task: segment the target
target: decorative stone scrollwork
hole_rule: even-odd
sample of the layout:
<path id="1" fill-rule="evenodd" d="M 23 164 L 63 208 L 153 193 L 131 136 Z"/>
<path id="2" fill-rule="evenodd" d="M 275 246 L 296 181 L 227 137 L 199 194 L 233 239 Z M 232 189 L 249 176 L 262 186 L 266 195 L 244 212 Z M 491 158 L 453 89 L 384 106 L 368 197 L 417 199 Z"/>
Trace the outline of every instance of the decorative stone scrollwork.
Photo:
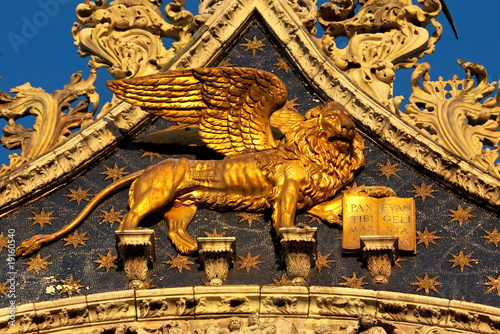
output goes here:
<path id="1" fill-rule="evenodd" d="M 414 315 L 418 322 L 433 326 L 438 325 L 440 325 L 443 320 L 443 316 L 440 309 L 432 307 L 424 306 L 418 305 L 414 311 Z"/>
<path id="2" fill-rule="evenodd" d="M 119 319 L 129 310 L 129 305 L 124 302 L 112 302 L 110 303 L 105 303 L 101 304 L 96 307 L 96 313 L 98 321 L 103 321 Z"/>
<path id="3" fill-rule="evenodd" d="M 77 308 L 62 309 L 58 314 L 60 326 L 66 326 L 77 325 L 82 324 L 87 321 L 88 317 L 88 311 L 87 307 L 79 307 Z"/>
<path id="4" fill-rule="evenodd" d="M 482 102 L 480 102 L 494 91 L 496 82 L 488 83 L 488 76 L 484 67 L 480 65 L 458 60 L 459 64 L 466 71 L 466 78 L 461 80 L 456 76 L 451 80 L 445 81 L 441 78 L 437 81 L 430 81 L 429 71 L 431 66 L 427 63 L 419 64 L 413 74 L 411 80 L 413 92 L 409 99 L 411 104 L 407 105 L 405 109 L 408 120 L 442 146 L 461 157 L 471 161 L 492 174 L 500 177 L 500 165 L 495 166 L 495 162 L 499 155 L 500 131 L 499 132 L 500 121 L 498 117 L 500 110 L 498 103 L 500 99 L 500 91 L 495 97 L 491 97 Z M 476 86 L 473 77 L 477 79 Z M 423 79 L 422 85 L 418 82 Z M 492 149 L 484 145 L 489 145 Z"/>
<path id="5" fill-rule="evenodd" d="M 316 35 L 317 31 L 316 27 L 318 10 L 316 5 L 318 0 L 287 0 L 287 3 L 290 7 L 297 15 L 302 23 L 313 36 Z"/>
<path id="6" fill-rule="evenodd" d="M 196 303 L 195 299 L 191 298 L 185 299 L 187 298 L 182 297 L 175 303 L 176 305 L 176 309 L 175 314 L 178 315 L 190 315 L 194 314 Z"/>
<path id="7" fill-rule="evenodd" d="M 458 329 L 470 331 L 475 332 L 479 332 L 479 329 L 481 322 L 478 314 L 469 312 L 462 310 L 456 310 L 450 311 L 450 320 L 454 327 Z"/>
<path id="8" fill-rule="evenodd" d="M 365 91 L 391 110 L 395 111 L 402 98 L 392 99 L 392 83 L 395 78 L 395 70 L 402 68 L 410 68 L 416 65 L 418 58 L 433 52 L 435 45 L 442 33 L 442 26 L 435 19 L 441 11 L 441 3 L 437 1 L 428 1 L 418 0 L 422 8 L 412 4 L 411 0 L 360 1 L 350 0 L 343 1 L 334 0 L 319 7 L 319 22 L 325 30 L 324 36 L 318 41 L 323 50 L 334 62 L 341 69 Z M 338 47 L 336 39 L 343 37 L 349 38 L 348 45 L 344 48 Z M 430 22 L 436 29 L 431 36 L 425 28 Z M 359 12 L 354 13 L 357 2 L 363 5 Z"/>
<path id="9" fill-rule="evenodd" d="M 263 304 L 269 311 L 288 315 L 292 315 L 297 313 L 296 309 L 298 301 L 296 297 L 279 296 L 273 297 L 269 296 L 263 302 Z"/>
<path id="10" fill-rule="evenodd" d="M 103 1 L 99 4 L 92 2 L 78 5 L 76 11 L 78 20 L 72 31 L 75 42 L 79 47 L 79 53 L 82 57 L 91 56 L 92 60 L 88 63 L 92 68 L 107 67 L 112 76 L 118 79 L 155 73 L 165 65 L 190 39 L 194 30 L 192 13 L 184 9 L 184 0 L 174 0 L 166 6 L 165 11 L 168 23 L 163 17 L 157 5 L 147 0 L 130 1 L 124 0 L 111 1 L 108 7 L 107 1 Z M 169 50 L 165 49 L 161 38 L 169 38 L 177 40 Z"/>
<path id="11" fill-rule="evenodd" d="M 11 89 L 10 93 L 16 93 L 15 98 L 0 92 L 0 117 L 7 119 L 9 124 L 3 128 L 2 145 L 9 149 L 22 149 L 21 155 L 14 153 L 9 156 L 10 166 L 3 165 L 0 170 L 0 174 L 4 174 L 18 167 L 22 164 L 50 150 L 63 141 L 70 135 L 72 130 L 81 128 L 93 122 L 93 116 L 98 107 L 99 97 L 93 85 L 96 79 L 96 72 L 92 69 L 87 80 L 83 80 L 81 71 L 71 75 L 70 83 L 61 90 L 57 90 L 50 94 L 46 92 L 41 88 L 34 88 L 28 83 Z M 15 121 L 28 115 L 34 115 L 36 119 L 32 129 L 26 129 Z M 71 104 L 80 97 L 86 97 L 75 106 L 71 108 Z M 93 109 L 89 111 L 89 104 L 93 104 Z"/>
<path id="12" fill-rule="evenodd" d="M 157 299 L 149 301 L 147 300 L 142 300 L 139 305 L 140 316 L 144 318 L 156 317 L 160 317 L 165 315 L 168 311 L 168 304 L 166 299 Z"/>
<path id="13" fill-rule="evenodd" d="M 365 303 L 358 299 L 352 300 L 346 298 L 338 297 L 319 297 L 317 300 L 317 305 L 320 310 L 320 315 L 344 315 L 351 316 L 356 315 L 362 313 L 365 307 Z"/>
<path id="14" fill-rule="evenodd" d="M 382 313 L 382 317 L 389 320 L 404 321 L 405 321 L 408 313 L 408 307 L 406 303 L 399 302 L 395 301 L 390 301 L 392 302 L 381 302 L 379 305 L 380 309 L 385 313 Z"/>

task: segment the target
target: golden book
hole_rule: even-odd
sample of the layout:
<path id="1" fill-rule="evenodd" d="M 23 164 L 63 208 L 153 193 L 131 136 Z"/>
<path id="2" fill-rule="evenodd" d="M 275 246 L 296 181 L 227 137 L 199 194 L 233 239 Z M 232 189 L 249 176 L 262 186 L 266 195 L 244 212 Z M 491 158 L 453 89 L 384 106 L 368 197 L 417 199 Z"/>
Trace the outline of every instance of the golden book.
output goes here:
<path id="1" fill-rule="evenodd" d="M 343 198 L 343 226 L 342 247 L 344 251 L 354 251 L 361 248 L 361 242 L 360 237 L 372 235 L 387 236 L 396 236 L 398 241 L 398 249 L 401 251 L 407 251 L 416 252 L 416 233 L 415 204 L 413 198 L 384 197 L 382 198 L 346 194 Z"/>

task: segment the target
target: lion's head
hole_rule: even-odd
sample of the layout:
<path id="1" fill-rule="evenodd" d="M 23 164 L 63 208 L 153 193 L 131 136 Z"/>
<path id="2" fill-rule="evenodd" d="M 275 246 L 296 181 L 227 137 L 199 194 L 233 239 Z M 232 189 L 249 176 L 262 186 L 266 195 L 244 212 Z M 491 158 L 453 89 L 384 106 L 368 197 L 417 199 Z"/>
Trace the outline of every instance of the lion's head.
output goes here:
<path id="1" fill-rule="evenodd" d="M 352 182 L 354 176 L 364 165 L 364 141 L 357 132 L 352 118 L 343 106 L 334 102 L 328 102 L 308 111 L 305 116 L 307 120 L 298 124 L 285 134 L 280 146 L 288 152 L 294 152 L 309 172 L 310 182 L 303 190 L 303 194 L 311 199 L 305 206 L 312 205 L 326 200 L 332 197 L 343 187 Z"/>

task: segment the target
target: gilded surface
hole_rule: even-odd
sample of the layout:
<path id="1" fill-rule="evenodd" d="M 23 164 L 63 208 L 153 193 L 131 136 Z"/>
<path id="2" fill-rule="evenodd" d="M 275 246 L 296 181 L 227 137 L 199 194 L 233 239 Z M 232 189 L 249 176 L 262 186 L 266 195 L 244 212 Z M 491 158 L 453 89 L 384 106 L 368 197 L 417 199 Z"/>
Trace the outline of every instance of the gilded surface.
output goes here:
<path id="1" fill-rule="evenodd" d="M 422 235 L 417 257 L 409 257 L 393 270 L 387 286 L 374 285 L 357 259 L 341 256 L 340 240 L 341 232 L 324 224 L 318 225 L 318 252 L 329 255 L 330 267 L 313 268 L 311 284 L 363 288 L 348 294 L 320 296 L 330 300 L 338 315 L 348 309 L 355 325 L 359 309 L 375 315 L 373 307 L 380 302 L 378 313 L 393 319 L 405 316 L 416 328 L 403 327 L 412 333 L 457 332 L 467 328 L 477 328 L 477 318 L 481 332 L 489 333 L 500 328 L 496 310 L 477 303 L 499 306 L 500 279 L 497 260 L 500 255 L 497 239 L 498 214 L 483 208 L 442 186 L 441 181 L 460 179 L 461 188 L 494 199 L 495 190 L 487 179 L 489 175 L 480 173 L 474 166 L 445 154 L 409 128 L 401 127 L 397 117 L 388 117 L 380 106 L 373 104 L 359 92 L 352 94 L 355 89 L 318 57 L 311 54 L 300 34 L 287 35 L 287 53 L 300 43 L 299 71 L 287 57 L 273 49 L 271 39 L 254 26 L 242 35 L 251 41 L 255 35 L 266 45 L 254 58 L 251 50 L 243 52 L 245 40 L 237 41 L 227 56 L 235 66 L 248 66 L 273 71 L 285 82 L 291 96 L 299 97 L 297 109 L 302 113 L 319 102 L 316 94 L 304 92 L 303 84 L 309 80 L 326 91 L 327 95 L 346 103 L 358 120 L 393 146 L 395 157 L 366 139 L 366 168 L 355 180 L 358 185 L 390 185 L 399 195 L 416 196 L 417 231 Z M 19 264 L 18 283 L 18 320 L 27 328 L 35 328 L 48 317 L 43 317 L 44 309 L 38 301 L 54 300 L 53 304 L 69 303 L 66 293 L 60 294 L 63 279 L 67 283 L 71 274 L 85 296 L 72 293 L 82 303 L 57 313 L 74 324 L 80 315 L 88 323 L 86 300 L 96 300 L 91 293 L 101 292 L 105 295 L 113 295 L 126 287 L 126 275 L 111 266 L 108 273 L 95 260 L 115 247 L 115 241 L 110 236 L 117 225 L 101 224 L 103 212 L 127 210 L 127 193 L 121 192 L 101 204 L 78 229 L 79 233 L 88 232 L 86 245 L 63 247 L 65 241 L 58 241 L 41 250 L 41 258 L 54 263 L 37 272 L 25 264 Z M 75 201 L 68 202 L 69 189 L 80 188 L 93 195 L 112 182 L 102 172 L 115 164 L 131 173 L 151 165 L 149 158 L 158 163 L 158 156 L 196 158 L 195 153 L 186 147 L 182 150 L 142 147 L 124 141 L 115 153 L 67 185 L 1 218 L 0 249 L 5 248 L 8 226 L 15 226 L 19 236 L 29 236 L 41 233 L 39 224 L 32 225 L 33 212 L 54 212 L 53 226 L 45 224 L 42 233 L 54 233 L 65 223 L 63 217 L 72 217 L 81 209 Z M 238 256 L 248 254 L 260 262 L 248 274 L 245 269 L 229 271 L 226 284 L 272 284 L 282 277 L 283 269 L 276 265 L 275 247 L 269 227 L 254 220 L 251 226 L 231 212 L 221 213 L 200 209 L 189 227 L 190 235 L 199 236 L 215 230 L 248 242 L 238 242 Z M 168 269 L 169 254 L 175 254 L 175 250 L 167 239 L 168 228 L 161 218 L 149 217 L 143 224 L 154 224 L 158 234 L 159 257 L 152 272 L 152 283 L 159 288 L 186 285 L 192 294 L 178 291 L 171 312 L 194 314 L 193 286 L 199 285 L 204 276 L 195 264 L 188 264 L 191 270 Z M 66 181 L 55 172 L 83 166 L 83 159 L 90 159 L 68 143 L 50 157 L 56 157 L 56 163 L 46 166 L 39 160 L 27 166 L 21 181 L 6 183 L 12 192 L 2 192 L 2 203 L 16 195 L 29 196 L 34 188 L 34 179 Z M 261 2 L 258 0 L 232 7 L 240 11 L 230 13 L 234 24 L 256 6 L 277 31 L 276 36 L 283 37 L 282 26 L 291 22 L 288 16 L 273 17 L 283 13 L 277 6 L 264 10 Z M 118 105 L 105 120 L 113 134 L 129 129 L 139 118 L 135 109 Z M 94 155 L 111 137 L 93 127 L 82 134 L 83 146 L 92 148 L 88 154 Z M 195 43 L 196 57 L 191 53 L 181 55 L 178 64 L 191 64 L 206 61 L 211 50 Z M 0 271 L 0 301 L 4 307 L 8 306 L 9 277 L 5 271 Z M 434 180 L 405 162 L 404 154 L 442 176 Z M 478 261 L 469 262 L 473 267 L 465 265 L 462 271 L 450 261 L 460 250 Z M 319 288 L 310 287 L 309 318 L 321 317 L 313 297 Z M 274 65 L 277 58 L 285 59 L 293 70 L 287 72 Z M 309 216 L 300 214 L 295 218 L 299 223 L 316 224 Z M 398 166 L 393 173 L 382 174 L 382 165 Z M 171 125 L 160 120 L 155 126 L 156 131 Z M 145 291 L 159 298 L 165 295 L 158 290 Z M 215 35 L 228 33 L 222 28 L 211 31 Z M 264 223 L 271 222 L 267 214 L 258 218 Z M 107 326 L 124 328 L 124 321 L 114 320 L 121 323 Z M 407 313 L 401 305 L 386 305 L 395 301 L 408 307 Z M 232 293 L 243 291 L 243 286 L 236 286 Z M 215 39 L 205 38 L 202 43 L 212 43 Z M 4 326 L 5 313 L 1 313 L 0 322 Z M 424 190 L 422 185 L 431 186 L 432 192 Z M 277 287 L 257 286 L 257 290 Z M 475 301 L 474 305 L 459 300 Z M 449 324 L 446 329 L 435 327 Z M 331 324 L 330 330 L 340 329 Z M 40 318 L 36 320 L 35 306 Z M 215 310 L 221 302 L 217 298 Z M 208 326 L 217 325 L 215 319 Z M 144 154 L 156 150 L 154 155 Z M 67 166 L 64 159 L 71 159 Z"/>
<path id="2" fill-rule="evenodd" d="M 16 168 L 38 156 L 51 150 L 70 136 L 73 130 L 82 128 L 94 121 L 94 114 L 98 109 L 99 97 L 93 84 L 96 79 L 96 71 L 91 71 L 89 77 L 84 81 L 81 71 L 73 74 L 69 83 L 61 90 L 57 90 L 50 94 L 46 92 L 41 88 L 34 88 L 28 83 L 14 88 L 9 92 L 17 94 L 13 97 L 0 92 L 0 116 L 10 123 L 4 127 L 1 142 L 7 149 L 21 149 L 20 155 L 16 153 L 9 155 L 10 166 L 2 165 L 0 175 L 4 174 Z M 35 116 L 35 122 L 32 129 L 26 129 L 20 124 L 16 124 L 16 120 L 24 118 L 30 115 Z M 73 102 L 77 101 L 80 97 L 85 97 L 74 106 L 70 106 Z"/>
<path id="3" fill-rule="evenodd" d="M 461 80 L 456 76 L 450 80 L 445 80 L 431 81 L 429 73 L 431 66 L 427 63 L 420 64 L 415 70 L 411 79 L 413 93 L 409 99 L 412 104 L 406 105 L 406 118 L 423 132 L 451 152 L 472 162 L 495 176 L 500 177 L 500 167 L 497 161 L 499 154 L 500 132 L 499 108 L 500 92 L 494 96 L 490 96 L 495 89 L 495 82 L 489 83 L 485 68 L 477 64 L 459 61 L 466 74 L 466 78 Z M 474 78 L 478 81 L 476 85 Z"/>
<path id="4" fill-rule="evenodd" d="M 174 57 L 175 53 L 187 43 L 191 37 L 194 30 L 193 23 L 193 15 L 188 11 L 184 9 L 184 0 L 173 0 L 165 9 L 166 21 L 157 5 L 148 0 L 129 1 L 119 0 L 110 2 L 106 1 L 81 3 L 76 8 L 76 15 L 78 20 L 72 31 L 75 43 L 79 48 L 79 53 L 82 57 L 91 56 L 90 66 L 95 69 L 101 67 L 107 67 L 111 75 L 116 78 L 132 77 L 155 73 Z M 168 51 L 160 38 L 168 38 L 176 40 Z"/>
<path id="5" fill-rule="evenodd" d="M 194 161 L 186 159 L 168 159 L 141 172 L 124 177 L 99 193 L 74 222 L 52 236 L 36 236 L 24 242 L 17 250 L 18 254 L 27 255 L 72 229 L 99 200 L 119 186 L 133 182 L 129 194 L 130 211 L 125 215 L 119 227 L 120 231 L 136 229 L 143 219 L 160 209 L 169 226 L 169 237 L 182 253 L 193 253 L 197 248 L 196 241 L 185 231 L 197 211 L 195 203 L 220 210 L 232 209 L 236 210 L 259 211 L 269 207 L 273 207 L 273 225 L 277 233 L 281 227 L 294 226 L 296 210 L 308 209 L 331 198 L 344 186 L 350 183 L 355 175 L 364 165 L 363 142 L 356 130 L 351 117 L 341 105 L 332 102 L 313 108 L 305 114 L 305 120 L 297 123 L 288 130 L 281 141 L 275 141 L 272 134 L 270 116 L 276 110 L 286 105 L 288 95 L 284 84 L 275 76 L 267 72 L 242 68 L 216 68 L 191 70 L 154 75 L 149 77 L 110 82 L 109 87 L 119 97 L 165 119 L 184 124 L 198 124 L 200 138 L 210 148 L 226 156 L 224 160 Z M 294 112 L 280 109 L 280 113 Z"/>

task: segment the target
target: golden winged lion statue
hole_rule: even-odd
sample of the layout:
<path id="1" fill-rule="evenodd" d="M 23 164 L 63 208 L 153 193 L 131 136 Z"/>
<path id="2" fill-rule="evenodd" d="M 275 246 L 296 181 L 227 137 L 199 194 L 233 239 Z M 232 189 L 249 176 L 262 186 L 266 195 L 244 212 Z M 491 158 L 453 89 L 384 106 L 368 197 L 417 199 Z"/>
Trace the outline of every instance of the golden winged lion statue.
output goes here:
<path id="1" fill-rule="evenodd" d="M 169 226 L 168 236 L 181 253 L 191 253 L 197 250 L 197 242 L 186 231 L 197 210 L 197 204 L 218 210 L 260 211 L 271 207 L 273 225 L 276 230 L 294 225 L 296 211 L 304 209 L 332 223 L 341 223 L 338 218 L 341 208 L 338 201 L 328 202 L 339 190 L 351 182 L 354 176 L 364 165 L 364 142 L 355 129 L 354 121 L 342 105 L 331 101 L 308 111 L 304 116 L 285 107 L 289 97 L 284 83 L 273 74 L 260 70 L 244 68 L 200 68 L 108 82 L 108 86 L 118 97 L 151 113 L 181 124 L 196 125 L 201 139 L 208 147 L 226 156 L 221 160 L 168 159 L 116 181 L 97 194 L 73 221 L 52 235 L 37 235 L 23 242 L 17 249 L 17 255 L 25 256 L 39 249 L 41 245 L 54 241 L 72 230 L 105 198 L 119 189 L 131 184 L 129 195 L 129 209 L 118 230 L 136 229 L 143 218 L 155 212 L 163 215 Z M 280 127 L 284 135 L 278 140 L 273 138 L 272 126 Z"/>

